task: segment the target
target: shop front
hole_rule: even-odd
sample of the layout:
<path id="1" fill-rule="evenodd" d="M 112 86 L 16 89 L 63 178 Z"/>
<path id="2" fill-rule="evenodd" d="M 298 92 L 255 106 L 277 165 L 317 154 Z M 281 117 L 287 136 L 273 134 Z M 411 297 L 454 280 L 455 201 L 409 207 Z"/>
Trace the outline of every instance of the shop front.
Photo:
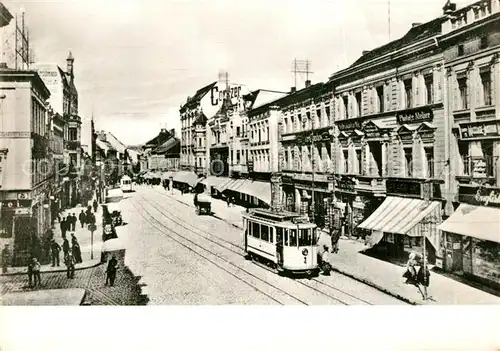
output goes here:
<path id="1" fill-rule="evenodd" d="M 447 272 L 463 275 L 495 288 L 500 289 L 500 188 L 491 187 L 467 186 L 463 185 L 458 188 L 460 205 L 455 211 L 440 227 L 443 232 L 443 241 L 445 246 L 444 269 Z"/>
<path id="2" fill-rule="evenodd" d="M 441 267 L 443 254 L 441 246 L 441 236 L 440 231 L 437 227 L 442 221 L 442 201 L 439 190 L 439 181 L 435 183 L 415 180 L 395 179 L 388 179 L 386 183 L 387 189 L 387 196 L 382 203 L 368 218 L 358 225 L 359 229 L 367 230 L 369 234 L 368 240 L 376 254 L 393 261 L 403 262 L 407 260 L 410 252 L 425 253 L 429 262 Z"/>
<path id="3" fill-rule="evenodd" d="M 295 188 L 292 176 L 282 175 L 281 180 L 282 179 L 283 199 L 284 208 L 286 211 L 295 212 L 297 209 L 295 205 Z"/>

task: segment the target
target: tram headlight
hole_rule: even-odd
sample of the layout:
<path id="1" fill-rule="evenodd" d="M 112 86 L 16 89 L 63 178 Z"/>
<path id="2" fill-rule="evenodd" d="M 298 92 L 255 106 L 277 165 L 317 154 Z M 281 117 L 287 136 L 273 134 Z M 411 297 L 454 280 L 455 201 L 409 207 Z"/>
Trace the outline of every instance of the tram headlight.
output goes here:
<path id="1" fill-rule="evenodd" d="M 304 248 L 302 251 L 303 256 L 307 256 L 308 255 L 308 251 L 307 248 Z"/>

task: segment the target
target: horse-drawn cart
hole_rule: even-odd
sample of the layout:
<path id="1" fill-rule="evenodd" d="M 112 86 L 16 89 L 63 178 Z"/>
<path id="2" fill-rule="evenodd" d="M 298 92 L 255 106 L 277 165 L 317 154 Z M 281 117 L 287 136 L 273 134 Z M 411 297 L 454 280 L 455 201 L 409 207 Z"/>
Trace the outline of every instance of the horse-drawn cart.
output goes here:
<path id="1" fill-rule="evenodd" d="M 196 213 L 199 215 L 203 214 L 207 214 L 210 215 L 211 213 L 211 202 L 210 197 L 204 194 L 196 194 L 194 200 L 196 208 Z"/>

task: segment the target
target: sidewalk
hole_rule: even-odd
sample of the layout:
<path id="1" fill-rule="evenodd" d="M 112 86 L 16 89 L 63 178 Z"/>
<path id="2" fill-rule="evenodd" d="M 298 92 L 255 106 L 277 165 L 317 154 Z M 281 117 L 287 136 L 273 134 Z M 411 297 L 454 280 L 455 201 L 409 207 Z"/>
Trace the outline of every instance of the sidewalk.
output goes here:
<path id="1" fill-rule="evenodd" d="M 74 234 L 80 245 L 83 262 L 75 265 L 75 269 L 78 270 L 89 268 L 100 264 L 102 247 L 102 209 L 100 205 L 96 213 L 95 212 L 97 228 L 93 236 L 93 245 L 91 243 L 91 233 L 85 225 L 82 229 L 79 221 L 77 221 Z M 57 272 L 66 271 L 66 267 L 64 264 L 63 254 L 61 250 L 60 255 L 60 266 L 51 267 L 51 264 L 46 264 L 41 266 L 41 272 Z M 7 273 L 2 273 L 1 275 L 7 275 L 26 274 L 27 270 L 27 267 L 9 267 Z M 54 224 L 54 237 L 57 243 L 62 247 L 62 236 L 59 223 L 56 221 Z M 82 209 L 85 211 L 86 207 L 77 206 L 77 207 L 65 210 L 61 213 L 61 217 L 65 217 L 69 214 L 75 213 L 77 217 Z M 71 246 L 71 232 L 67 232 L 66 235 Z M 91 257 L 92 246 L 93 246 L 93 259 Z"/>
<path id="2" fill-rule="evenodd" d="M 366 284 L 406 302 L 417 305 L 455 305 L 500 304 L 500 298 L 480 290 L 461 283 L 435 272 L 431 272 L 430 285 L 428 293 L 432 300 L 423 301 L 421 296 L 416 287 L 406 284 L 403 276 L 404 268 L 391 263 L 367 256 L 361 252 L 367 248 L 362 242 L 342 238 L 339 244 L 339 254 L 330 254 L 333 270 Z M 246 210 L 242 207 L 234 205 L 230 207 L 222 200 L 212 198 L 212 209 L 216 217 L 242 230 L 241 217 L 241 212 Z M 193 202 L 193 194 L 181 195 L 179 191 L 174 190 L 174 195 L 168 194 L 178 201 L 194 207 Z M 331 250 L 330 236 L 326 233 L 322 232 L 318 241 L 318 245 L 327 245 Z"/>
<path id="3" fill-rule="evenodd" d="M 86 295 L 85 289 L 77 288 L 70 288 L 66 289 L 55 289 L 8 293 L 1 296 L 0 305 L 5 306 L 60 306 L 77 306 L 81 305 Z"/>

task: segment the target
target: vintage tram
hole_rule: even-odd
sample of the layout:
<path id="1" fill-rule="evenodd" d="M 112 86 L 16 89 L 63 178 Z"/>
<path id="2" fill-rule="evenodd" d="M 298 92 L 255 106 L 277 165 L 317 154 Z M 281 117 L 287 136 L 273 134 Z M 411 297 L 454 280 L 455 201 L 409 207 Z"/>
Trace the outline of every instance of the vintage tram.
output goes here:
<path id="1" fill-rule="evenodd" d="M 280 274 L 293 273 L 304 273 L 310 275 L 318 274 L 316 225 L 309 222 L 308 218 L 295 213 L 285 212 L 279 212 L 263 209 L 254 209 L 243 213 L 244 239 L 244 248 L 247 258 L 273 268 Z"/>
<path id="2" fill-rule="evenodd" d="M 132 184 L 132 180 L 129 176 L 125 175 L 121 178 L 120 185 L 120 187 L 123 192 L 131 192 L 133 189 Z"/>

